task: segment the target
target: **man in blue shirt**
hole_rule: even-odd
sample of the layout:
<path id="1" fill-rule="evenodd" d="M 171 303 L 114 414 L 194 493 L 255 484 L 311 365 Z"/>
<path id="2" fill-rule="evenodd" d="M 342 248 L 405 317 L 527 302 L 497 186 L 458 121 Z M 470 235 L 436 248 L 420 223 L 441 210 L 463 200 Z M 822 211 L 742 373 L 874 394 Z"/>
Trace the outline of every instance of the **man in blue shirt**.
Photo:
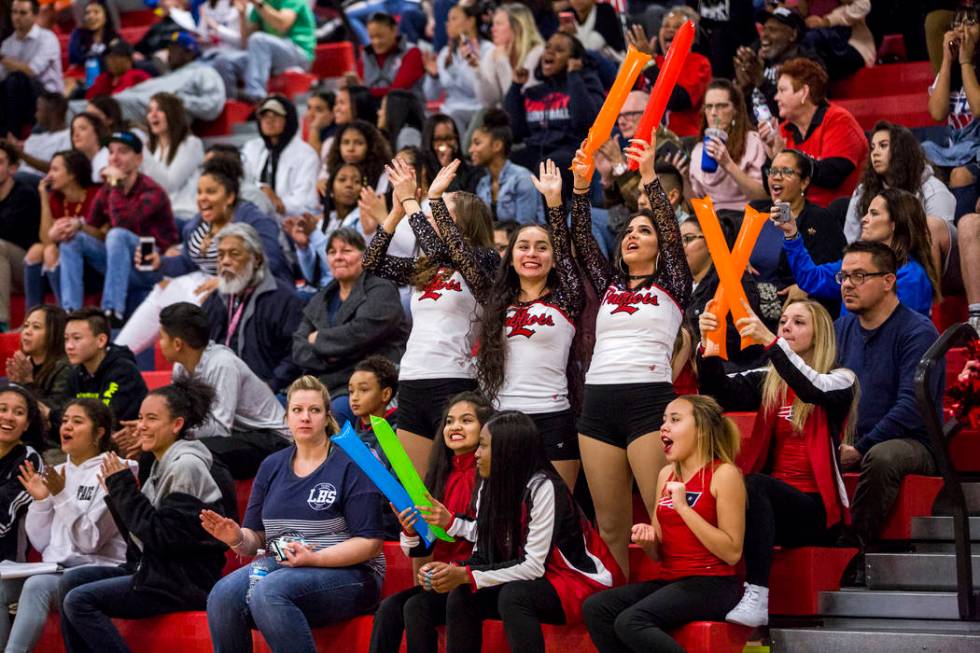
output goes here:
<path id="1" fill-rule="evenodd" d="M 931 445 L 915 395 L 915 370 L 926 351 L 939 336 L 931 320 L 900 303 L 896 291 L 897 260 L 894 251 L 882 243 L 858 241 L 846 247 L 839 276 L 843 302 L 848 312 L 835 322 L 839 363 L 857 374 L 861 389 L 853 445 L 840 444 L 840 460 L 843 467 L 860 467 L 860 476 L 852 506 L 853 527 L 845 542 L 863 548 L 877 536 L 897 496 L 902 479 L 908 474 L 937 474 Z M 940 412 L 945 374 L 942 365 L 935 373 L 936 410 Z"/>
<path id="2" fill-rule="evenodd" d="M 490 207 L 497 221 L 513 221 L 524 224 L 545 222 L 544 206 L 540 196 L 533 184 L 531 171 L 508 160 L 513 140 L 513 136 L 507 116 L 501 109 L 487 112 L 481 125 L 473 132 L 469 153 L 474 166 L 487 168 L 489 174 L 481 178 L 476 188 L 476 194 Z"/>

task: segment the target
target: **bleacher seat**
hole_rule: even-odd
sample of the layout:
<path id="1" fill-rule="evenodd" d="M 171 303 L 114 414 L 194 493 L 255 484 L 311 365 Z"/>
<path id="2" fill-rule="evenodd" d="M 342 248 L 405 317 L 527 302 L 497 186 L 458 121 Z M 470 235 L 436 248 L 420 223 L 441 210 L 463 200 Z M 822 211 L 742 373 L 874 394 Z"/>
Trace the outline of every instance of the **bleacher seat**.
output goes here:
<path id="1" fill-rule="evenodd" d="M 941 125 L 932 118 L 928 111 L 928 96 L 924 89 L 916 92 L 890 95 L 870 98 L 866 97 L 838 99 L 835 103 L 851 112 L 864 130 L 870 130 L 879 120 L 885 120 L 912 128 L 920 128 Z"/>
<path id="2" fill-rule="evenodd" d="M 165 370 L 157 370 L 153 371 L 148 371 L 140 372 L 147 386 L 148 390 L 154 390 L 170 384 L 171 380 L 171 371 Z"/>
<path id="3" fill-rule="evenodd" d="M 769 606 L 771 614 L 805 616 L 818 614 L 818 596 L 820 591 L 835 591 L 840 589 L 840 579 L 846 567 L 858 550 L 850 548 L 816 547 L 798 547 L 796 548 L 780 548 L 774 551 L 770 576 L 770 591 Z"/>
<path id="4" fill-rule="evenodd" d="M 949 452 L 951 460 L 958 471 L 962 473 L 980 473 L 980 430 L 967 430 L 958 434 L 951 442 Z"/>
<path id="5" fill-rule="evenodd" d="M 830 90 L 830 96 L 832 100 L 847 98 L 877 98 L 890 95 L 897 90 L 912 91 L 919 90 L 924 96 L 936 75 L 928 61 L 901 63 L 880 65 L 870 68 L 863 68 L 850 77 L 833 83 Z"/>
<path id="6" fill-rule="evenodd" d="M 931 515 L 933 503 L 944 483 L 941 477 L 914 475 L 908 475 L 903 480 L 898 496 L 879 536 L 881 540 L 908 540 L 911 536 L 911 518 Z M 859 476 L 857 473 L 845 473 L 844 480 L 848 495 L 852 500 Z"/>
<path id="7" fill-rule="evenodd" d="M 254 111 L 252 105 L 246 102 L 232 99 L 227 100 L 221 114 L 212 121 L 194 121 L 193 130 L 196 135 L 203 138 L 227 135 L 233 133 L 234 125 L 246 122 Z"/>
<path id="8" fill-rule="evenodd" d="M 968 316 L 968 306 L 965 295 L 944 295 L 941 302 L 933 305 L 932 310 L 932 320 L 938 331 L 942 333 L 954 324 L 965 321 Z"/>
<path id="9" fill-rule="evenodd" d="M 154 369 L 158 371 L 167 371 L 172 370 L 173 364 L 164 357 L 160 348 L 158 340 L 154 345 Z"/>
<path id="10" fill-rule="evenodd" d="M 342 77 L 347 73 L 356 71 L 356 58 L 354 46 L 350 41 L 340 43 L 333 43 L 317 44 L 315 51 L 315 56 L 311 71 L 316 78 L 323 79 Z"/>
<path id="11" fill-rule="evenodd" d="M 297 96 L 308 92 L 311 86 L 317 81 L 317 77 L 311 74 L 298 70 L 289 70 L 270 78 L 267 88 L 269 93 L 279 93 L 291 99 Z"/>

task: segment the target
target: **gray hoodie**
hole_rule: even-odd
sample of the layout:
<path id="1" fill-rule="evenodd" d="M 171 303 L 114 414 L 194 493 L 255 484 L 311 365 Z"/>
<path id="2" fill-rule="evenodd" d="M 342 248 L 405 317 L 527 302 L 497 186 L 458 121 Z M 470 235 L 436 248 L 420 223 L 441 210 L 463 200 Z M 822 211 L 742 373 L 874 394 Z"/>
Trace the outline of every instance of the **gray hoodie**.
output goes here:
<path id="1" fill-rule="evenodd" d="M 196 497 L 206 504 L 220 503 L 222 497 L 220 489 L 213 479 L 210 470 L 212 463 L 212 454 L 202 443 L 192 440 L 181 439 L 176 441 L 165 453 L 163 457 L 153 463 L 149 476 L 142 489 L 142 493 L 150 500 L 154 507 L 158 507 L 161 499 L 175 492 L 187 494 Z"/>

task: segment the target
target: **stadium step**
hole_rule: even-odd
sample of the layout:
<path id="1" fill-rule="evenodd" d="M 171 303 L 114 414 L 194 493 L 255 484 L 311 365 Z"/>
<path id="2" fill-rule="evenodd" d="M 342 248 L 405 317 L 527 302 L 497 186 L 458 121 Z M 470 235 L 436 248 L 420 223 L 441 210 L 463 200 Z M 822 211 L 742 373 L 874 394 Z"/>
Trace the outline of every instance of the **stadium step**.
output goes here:
<path id="1" fill-rule="evenodd" d="M 930 517 L 916 517 L 911 520 L 911 536 L 913 540 L 932 541 L 952 541 L 954 537 L 953 528 L 953 518 L 948 516 L 934 516 Z M 980 543 L 980 516 L 974 516 L 969 518 L 969 526 L 971 541 Z"/>
<path id="2" fill-rule="evenodd" d="M 863 589 L 847 589 L 839 591 L 821 593 L 819 599 L 820 614 L 828 616 L 909 619 L 948 619 L 955 620 L 959 618 L 957 596 L 956 592 L 917 592 L 883 591 Z"/>
<path id="3" fill-rule="evenodd" d="M 821 628 L 774 628 L 770 630 L 772 653 L 826 653 L 830 651 L 873 653 L 974 653 L 980 649 L 980 624 L 955 621 L 925 621 L 907 622 L 888 620 L 826 620 Z"/>
<path id="4" fill-rule="evenodd" d="M 954 553 L 868 553 L 865 558 L 867 583 L 868 588 L 874 590 L 890 590 L 956 591 L 956 557 Z M 980 555 L 971 555 L 974 587 L 980 589 Z"/>

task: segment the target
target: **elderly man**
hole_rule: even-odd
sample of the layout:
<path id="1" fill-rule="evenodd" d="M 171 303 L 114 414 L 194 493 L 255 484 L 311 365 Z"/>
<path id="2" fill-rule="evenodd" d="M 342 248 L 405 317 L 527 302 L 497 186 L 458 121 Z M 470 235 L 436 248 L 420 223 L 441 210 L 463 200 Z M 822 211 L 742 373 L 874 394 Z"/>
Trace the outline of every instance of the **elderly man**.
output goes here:
<path id="1" fill-rule="evenodd" d="M 219 284 L 217 293 L 211 295 L 202 306 L 208 315 L 211 326 L 210 339 L 231 349 L 245 362 L 258 377 L 266 381 L 275 393 L 281 391 L 299 375 L 291 360 L 292 338 L 302 319 L 303 304 L 292 287 L 272 275 L 263 252 L 262 241 L 253 227 L 243 223 L 232 223 L 221 230 L 216 238 Z"/>
<path id="2" fill-rule="evenodd" d="M 24 131 L 33 121 L 36 99 L 42 90 L 61 93 L 64 89 L 59 41 L 52 32 L 36 24 L 39 8 L 37 0 L 14 0 L 9 7 L 15 32 L 0 44 L 0 138 L 6 137 L 8 133 L 20 138 L 24 136 Z"/>

